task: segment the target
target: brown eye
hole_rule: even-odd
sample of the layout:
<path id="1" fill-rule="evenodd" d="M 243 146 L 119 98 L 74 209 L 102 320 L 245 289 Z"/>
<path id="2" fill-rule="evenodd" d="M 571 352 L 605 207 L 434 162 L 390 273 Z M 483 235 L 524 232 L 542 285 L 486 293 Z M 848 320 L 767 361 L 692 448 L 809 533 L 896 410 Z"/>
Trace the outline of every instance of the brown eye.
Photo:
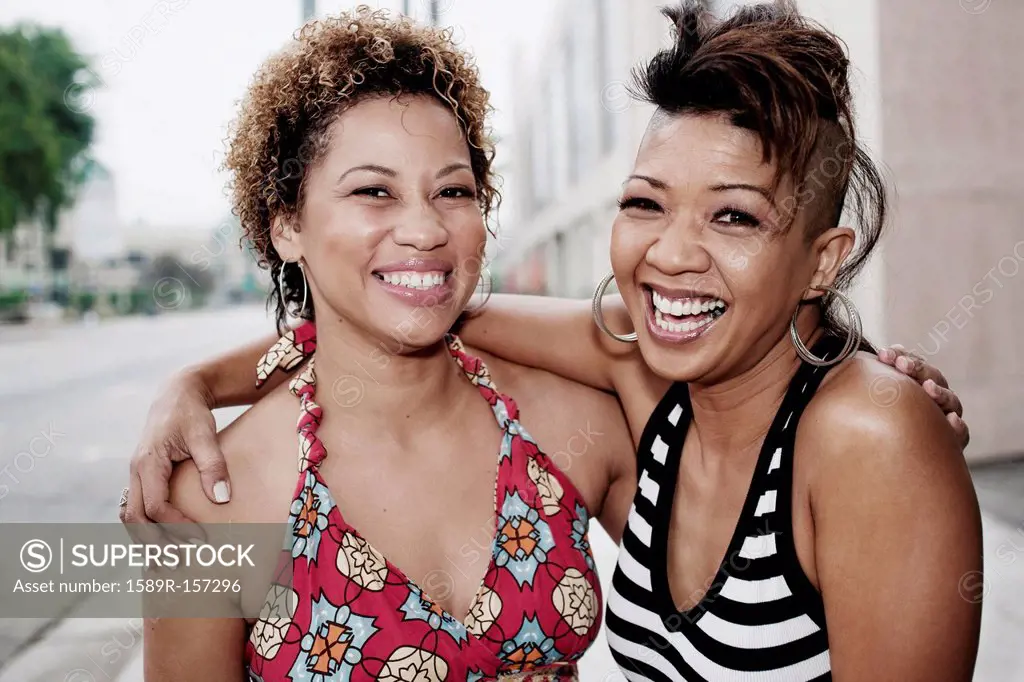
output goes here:
<path id="1" fill-rule="evenodd" d="M 750 227 L 757 227 L 761 224 L 758 219 L 746 212 L 736 209 L 725 209 L 715 214 L 714 221 L 731 225 Z"/>
<path id="2" fill-rule="evenodd" d="M 618 202 L 620 211 L 633 208 L 648 212 L 659 212 L 662 210 L 661 206 L 654 201 L 649 199 L 638 197 L 630 197 L 622 199 Z"/>
<path id="3" fill-rule="evenodd" d="M 373 198 L 386 198 L 390 196 L 386 188 L 377 186 L 373 187 L 360 188 L 352 193 L 353 195 L 366 196 Z"/>
<path id="4" fill-rule="evenodd" d="M 442 189 L 439 195 L 443 198 L 457 199 L 460 198 L 475 198 L 476 195 L 474 191 L 469 188 L 462 186 L 455 186 Z"/>

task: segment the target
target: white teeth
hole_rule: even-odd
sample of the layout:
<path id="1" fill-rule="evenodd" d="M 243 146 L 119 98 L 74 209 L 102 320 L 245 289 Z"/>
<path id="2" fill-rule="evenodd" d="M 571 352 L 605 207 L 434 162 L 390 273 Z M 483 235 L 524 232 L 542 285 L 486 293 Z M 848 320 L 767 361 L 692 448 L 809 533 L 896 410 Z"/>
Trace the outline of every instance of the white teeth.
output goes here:
<path id="1" fill-rule="evenodd" d="M 688 320 L 676 323 L 665 320 L 660 310 L 655 310 L 655 321 L 658 327 L 666 331 L 678 333 L 686 333 L 698 330 L 712 323 L 714 318 L 708 317 L 701 320 L 693 321 Z"/>
<path id="2" fill-rule="evenodd" d="M 720 309 L 724 310 L 727 306 L 724 301 L 717 299 L 695 299 L 689 298 L 669 299 L 652 290 L 652 298 L 655 309 L 662 314 L 677 317 L 683 317 L 691 315 L 700 315 Z M 669 321 L 665 324 L 674 324 Z"/>
<path id="3" fill-rule="evenodd" d="M 446 277 L 443 272 L 413 272 L 390 272 L 380 273 L 380 277 L 387 283 L 408 288 L 424 290 L 440 286 L 444 283 Z"/>

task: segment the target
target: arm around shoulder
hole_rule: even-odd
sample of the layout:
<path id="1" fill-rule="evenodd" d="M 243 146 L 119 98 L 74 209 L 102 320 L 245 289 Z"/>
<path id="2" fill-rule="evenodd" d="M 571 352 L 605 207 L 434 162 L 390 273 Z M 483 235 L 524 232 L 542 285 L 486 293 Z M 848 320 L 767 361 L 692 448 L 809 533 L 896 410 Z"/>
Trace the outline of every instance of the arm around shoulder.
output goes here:
<path id="1" fill-rule="evenodd" d="M 942 413 L 914 380 L 871 361 L 855 359 L 822 388 L 807 410 L 797 446 L 815 458 L 809 481 L 815 537 L 815 561 L 828 624 L 833 675 L 840 681 L 967 682 L 972 678 L 980 630 L 982 550 L 980 513 L 971 478 L 957 442 Z M 877 390 L 884 381 L 886 391 Z"/>
<path id="2" fill-rule="evenodd" d="M 464 322 L 459 334 L 465 342 L 506 360 L 522 365 L 541 369 L 601 390 L 614 390 L 614 369 L 621 360 L 639 356 L 634 344 L 624 344 L 606 337 L 593 322 L 590 301 L 515 294 L 494 294 L 482 311 L 471 316 Z M 621 300 L 609 297 L 603 308 L 606 322 L 611 329 L 627 334 L 631 323 Z"/>

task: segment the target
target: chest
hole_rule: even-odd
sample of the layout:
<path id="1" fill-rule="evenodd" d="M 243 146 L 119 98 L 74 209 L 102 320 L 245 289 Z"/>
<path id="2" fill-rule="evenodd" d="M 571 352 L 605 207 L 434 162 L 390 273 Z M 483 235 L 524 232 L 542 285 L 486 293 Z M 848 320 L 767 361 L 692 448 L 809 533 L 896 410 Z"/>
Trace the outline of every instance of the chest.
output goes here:
<path id="1" fill-rule="evenodd" d="M 814 591 L 815 580 L 813 523 L 804 473 L 795 465 L 797 450 L 786 430 L 791 425 L 796 432 L 796 420 L 776 420 L 763 440 L 719 457 L 703 451 L 699 435 L 689 416 L 690 404 L 684 387 L 673 386 L 650 415 L 638 448 L 639 482 L 619 564 L 623 568 L 622 555 L 629 553 L 624 567 L 634 572 L 634 583 L 648 591 L 655 609 L 668 617 L 697 617 L 711 607 L 712 611 L 723 593 L 738 603 L 781 598 L 784 585 L 799 584 L 807 595 Z M 777 590 L 778 594 L 760 594 L 764 590 Z"/>
<path id="2" fill-rule="evenodd" d="M 319 469 L 345 523 L 428 594 L 442 608 L 459 619 L 465 616 L 487 569 L 496 526 L 495 497 L 504 439 L 487 405 L 481 400 L 478 408 L 465 416 L 465 425 L 453 434 L 424 434 L 423 442 L 399 447 L 385 437 L 357 442 L 327 428 L 320 431 L 331 452 Z"/>
<path id="3" fill-rule="evenodd" d="M 699 445 L 691 439 L 684 448 L 674 489 L 666 490 L 665 505 L 657 512 L 668 517 L 668 538 L 666 550 L 666 566 L 669 588 L 673 603 L 680 610 L 688 610 L 700 603 L 714 582 L 721 567 L 728 573 L 731 565 L 739 566 L 738 557 L 730 555 L 730 545 L 738 526 L 750 520 L 744 518 L 744 505 L 749 494 L 757 494 L 751 487 L 758 452 L 742 453 L 732 458 L 729 466 L 711 467 L 703 466 Z"/>

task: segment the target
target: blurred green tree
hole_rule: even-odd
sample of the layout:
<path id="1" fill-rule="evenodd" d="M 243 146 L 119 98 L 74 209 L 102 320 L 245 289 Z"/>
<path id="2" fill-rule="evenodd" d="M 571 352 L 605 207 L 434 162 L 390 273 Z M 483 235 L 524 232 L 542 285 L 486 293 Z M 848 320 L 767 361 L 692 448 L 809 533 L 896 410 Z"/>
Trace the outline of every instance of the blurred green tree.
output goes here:
<path id="1" fill-rule="evenodd" d="M 98 85 L 88 68 L 85 58 L 76 52 L 67 36 L 61 30 L 24 25 L 0 31 L 0 235 L 10 231 L 19 221 L 39 219 L 52 230 L 56 225 L 60 210 L 72 201 L 75 190 L 85 178 L 89 166 L 88 151 L 94 134 L 94 120 L 90 113 L 92 89 Z"/>

